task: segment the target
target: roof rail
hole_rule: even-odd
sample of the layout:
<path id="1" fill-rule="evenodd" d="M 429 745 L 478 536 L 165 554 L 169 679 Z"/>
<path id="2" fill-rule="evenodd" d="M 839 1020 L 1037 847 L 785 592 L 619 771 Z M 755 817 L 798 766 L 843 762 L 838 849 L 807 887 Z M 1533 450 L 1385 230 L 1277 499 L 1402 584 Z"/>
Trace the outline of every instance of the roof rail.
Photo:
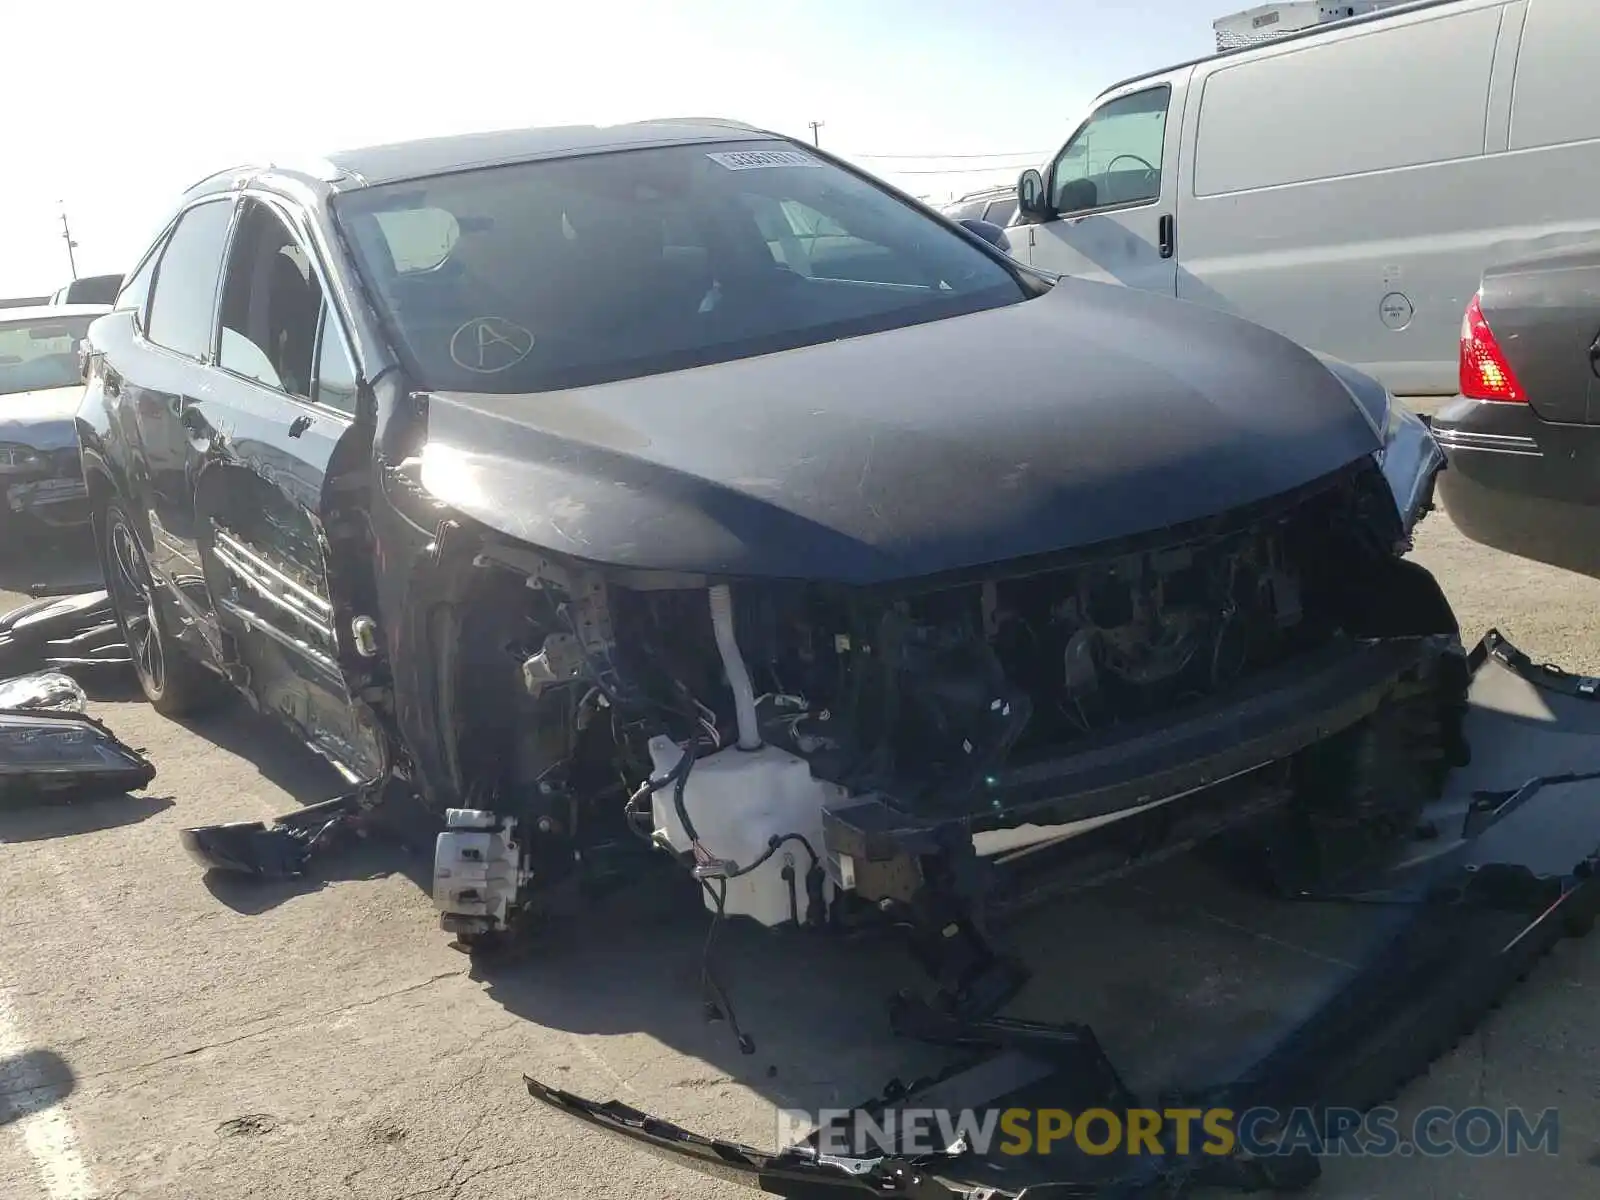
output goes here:
<path id="1" fill-rule="evenodd" d="M 628 123 L 635 125 L 663 124 L 674 125 L 701 125 L 734 129 L 750 132 L 766 133 L 771 132 L 749 123 L 729 118 L 684 116 L 686 117 L 666 117 L 650 118 Z"/>
<path id="2" fill-rule="evenodd" d="M 1014 190 L 1014 184 L 994 184 L 965 193 L 954 198 L 950 203 L 960 203 L 999 193 L 1008 193 Z"/>
<path id="3" fill-rule="evenodd" d="M 185 195 L 196 190 L 204 185 L 222 177 L 236 175 L 242 172 L 260 169 L 260 164 L 244 163 L 239 163 L 212 171 L 196 180 L 183 190 L 181 194 Z"/>

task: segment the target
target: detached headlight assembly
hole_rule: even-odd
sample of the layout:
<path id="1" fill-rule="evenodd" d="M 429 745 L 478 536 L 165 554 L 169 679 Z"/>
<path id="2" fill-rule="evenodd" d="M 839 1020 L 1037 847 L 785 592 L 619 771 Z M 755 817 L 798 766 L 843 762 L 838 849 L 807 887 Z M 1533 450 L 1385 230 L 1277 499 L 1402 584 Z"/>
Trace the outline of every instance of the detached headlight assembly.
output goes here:
<path id="1" fill-rule="evenodd" d="M 82 712 L 40 709 L 0 710 L 0 804 L 61 800 L 88 800 L 118 795 L 147 786 L 155 776 L 155 768 L 145 756 L 120 742 L 103 724 Z"/>

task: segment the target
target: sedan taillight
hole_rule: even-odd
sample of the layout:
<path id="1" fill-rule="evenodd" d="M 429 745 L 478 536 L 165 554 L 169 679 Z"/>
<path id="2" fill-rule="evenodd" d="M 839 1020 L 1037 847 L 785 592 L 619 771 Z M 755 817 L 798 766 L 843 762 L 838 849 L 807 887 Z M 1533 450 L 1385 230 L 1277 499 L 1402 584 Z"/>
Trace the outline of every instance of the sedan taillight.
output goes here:
<path id="1" fill-rule="evenodd" d="M 1525 403 L 1528 398 L 1515 375 L 1481 309 L 1480 294 L 1474 296 L 1464 316 L 1460 337 L 1459 388 L 1462 396 L 1473 399 L 1502 402 Z"/>

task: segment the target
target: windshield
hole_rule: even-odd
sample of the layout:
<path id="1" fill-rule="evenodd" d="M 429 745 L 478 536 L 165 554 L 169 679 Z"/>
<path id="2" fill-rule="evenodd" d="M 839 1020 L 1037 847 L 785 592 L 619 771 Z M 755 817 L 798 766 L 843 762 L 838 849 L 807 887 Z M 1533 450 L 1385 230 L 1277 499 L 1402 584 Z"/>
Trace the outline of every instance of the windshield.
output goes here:
<path id="1" fill-rule="evenodd" d="M 933 320 L 1024 300 L 1024 288 L 1001 263 L 938 223 L 873 185 L 788 143 L 746 141 L 651 148 L 496 167 L 351 192 L 334 200 L 335 217 L 354 249 L 357 264 L 423 387 L 513 394 L 577 386 L 714 363 Z"/>
<path id="2" fill-rule="evenodd" d="M 0 395 L 82 385 L 78 355 L 78 347 L 94 317 L 90 316 L 36 318 L 25 321 L 0 322 Z"/>

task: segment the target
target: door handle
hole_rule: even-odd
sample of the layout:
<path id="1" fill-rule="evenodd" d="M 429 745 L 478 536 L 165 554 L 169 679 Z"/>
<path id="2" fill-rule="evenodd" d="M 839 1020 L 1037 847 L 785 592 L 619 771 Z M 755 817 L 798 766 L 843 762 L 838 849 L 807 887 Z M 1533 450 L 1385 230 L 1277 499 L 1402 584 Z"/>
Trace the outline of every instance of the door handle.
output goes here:
<path id="1" fill-rule="evenodd" d="M 1159 247 L 1159 254 L 1162 259 L 1169 259 L 1173 257 L 1175 250 L 1175 223 L 1173 215 L 1167 214 L 1160 218 L 1158 227 Z"/>
<path id="2" fill-rule="evenodd" d="M 299 415 L 291 422 L 288 432 L 289 438 L 299 438 L 313 423 L 312 417 L 304 415 Z"/>

